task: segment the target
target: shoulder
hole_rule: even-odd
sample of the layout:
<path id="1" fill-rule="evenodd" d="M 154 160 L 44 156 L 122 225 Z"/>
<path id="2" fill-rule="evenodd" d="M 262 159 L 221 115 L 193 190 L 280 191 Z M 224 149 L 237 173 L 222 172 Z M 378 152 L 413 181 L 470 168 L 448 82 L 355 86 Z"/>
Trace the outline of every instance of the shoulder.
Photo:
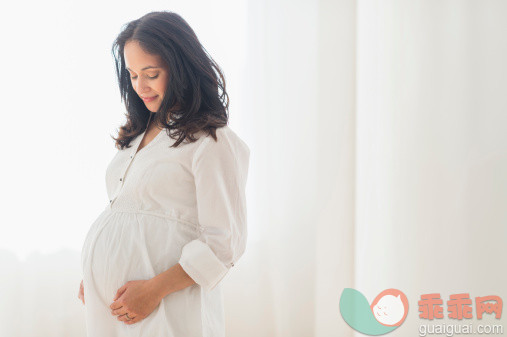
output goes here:
<path id="1" fill-rule="evenodd" d="M 219 160 L 231 160 L 243 162 L 248 161 L 250 153 L 250 149 L 243 139 L 234 131 L 228 125 L 216 129 L 216 140 L 210 135 L 202 136 L 197 140 L 196 149 L 194 153 L 194 157 L 193 164 L 200 159 L 208 157 L 213 157 Z"/>
<path id="2" fill-rule="evenodd" d="M 249 148 L 243 139 L 239 137 L 236 132 L 235 132 L 228 126 L 224 126 L 216 130 L 217 139 L 216 144 L 222 144 L 217 146 L 228 146 L 234 149 L 239 150 L 250 152 Z"/>
<path id="3" fill-rule="evenodd" d="M 200 152 L 206 149 L 213 149 L 217 151 L 224 151 L 228 150 L 234 152 L 242 151 L 249 153 L 250 151 L 248 146 L 242 138 L 228 126 L 224 126 L 216 129 L 216 140 L 210 135 L 201 136 L 198 140 L 197 148 L 196 152 Z"/>

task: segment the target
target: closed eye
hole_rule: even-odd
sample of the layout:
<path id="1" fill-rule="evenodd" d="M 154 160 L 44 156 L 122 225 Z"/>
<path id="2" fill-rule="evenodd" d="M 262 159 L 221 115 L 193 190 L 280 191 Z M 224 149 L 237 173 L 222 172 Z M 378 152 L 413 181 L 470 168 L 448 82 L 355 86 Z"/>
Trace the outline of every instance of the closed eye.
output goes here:
<path id="1" fill-rule="evenodd" d="M 157 75 L 153 77 L 148 76 L 149 79 L 155 79 L 159 76 Z M 137 79 L 137 76 L 133 77 L 130 78 L 132 79 Z"/>

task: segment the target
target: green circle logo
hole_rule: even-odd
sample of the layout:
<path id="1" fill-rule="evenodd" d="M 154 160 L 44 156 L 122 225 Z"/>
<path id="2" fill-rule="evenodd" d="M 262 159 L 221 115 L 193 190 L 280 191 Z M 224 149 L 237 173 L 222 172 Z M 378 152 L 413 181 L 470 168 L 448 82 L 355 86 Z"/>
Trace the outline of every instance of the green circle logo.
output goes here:
<path id="1" fill-rule="evenodd" d="M 357 331 L 369 335 L 380 335 L 388 333 L 394 330 L 404 322 L 408 312 L 408 301 L 406 295 L 398 289 L 387 289 L 383 291 L 374 299 L 370 305 L 364 295 L 358 291 L 352 288 L 345 288 L 342 293 L 340 299 L 340 312 L 343 318 L 348 325 Z"/>

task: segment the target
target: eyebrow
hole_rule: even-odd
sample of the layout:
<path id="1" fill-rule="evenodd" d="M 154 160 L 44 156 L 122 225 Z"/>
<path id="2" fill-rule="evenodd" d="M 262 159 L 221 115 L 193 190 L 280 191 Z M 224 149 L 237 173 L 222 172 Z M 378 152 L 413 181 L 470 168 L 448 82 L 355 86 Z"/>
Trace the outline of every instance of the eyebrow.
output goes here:
<path id="1" fill-rule="evenodd" d="M 140 70 L 144 70 L 152 68 L 156 69 L 161 67 L 152 66 L 148 66 L 143 68 Z M 131 71 L 133 70 L 128 67 L 125 69 L 129 69 L 127 70 Z"/>

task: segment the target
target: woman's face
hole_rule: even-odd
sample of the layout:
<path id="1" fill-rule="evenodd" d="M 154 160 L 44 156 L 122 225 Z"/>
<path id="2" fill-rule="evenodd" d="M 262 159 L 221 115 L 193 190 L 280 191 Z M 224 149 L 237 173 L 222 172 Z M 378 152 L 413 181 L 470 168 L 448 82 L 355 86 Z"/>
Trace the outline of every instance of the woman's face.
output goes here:
<path id="1" fill-rule="evenodd" d="M 139 44 L 136 40 L 130 40 L 125 44 L 124 51 L 124 56 L 127 69 L 130 75 L 132 85 L 137 94 L 142 98 L 147 108 L 152 112 L 156 112 L 161 104 L 166 88 L 169 74 L 169 70 L 167 66 L 160 56 L 146 53 L 141 48 Z"/>

